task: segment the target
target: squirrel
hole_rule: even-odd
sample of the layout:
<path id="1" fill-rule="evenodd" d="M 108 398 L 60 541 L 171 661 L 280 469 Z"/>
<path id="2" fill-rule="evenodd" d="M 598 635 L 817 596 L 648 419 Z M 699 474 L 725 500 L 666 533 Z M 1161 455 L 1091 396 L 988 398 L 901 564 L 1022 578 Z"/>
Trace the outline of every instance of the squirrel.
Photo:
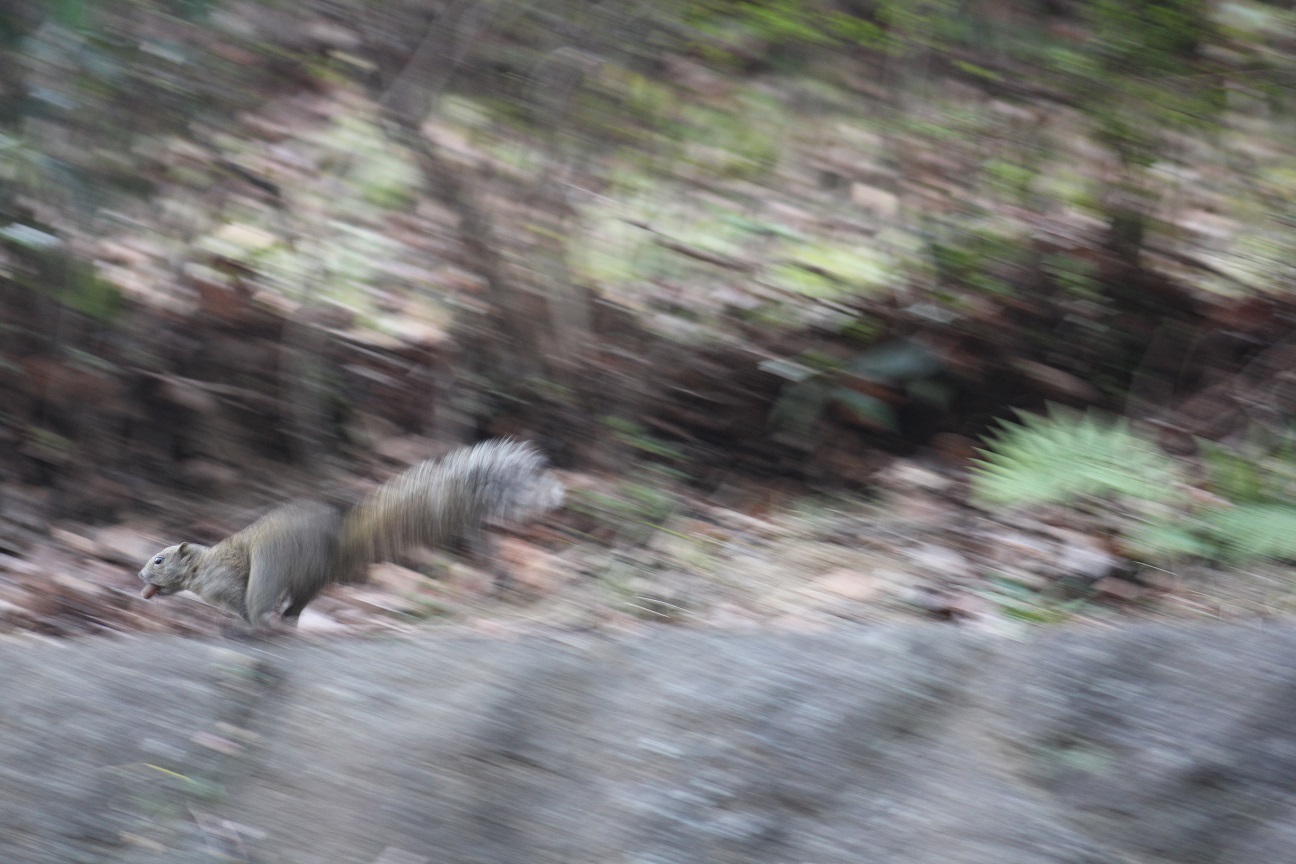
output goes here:
<path id="1" fill-rule="evenodd" d="M 416 546 L 432 546 L 473 534 L 485 525 L 520 521 L 560 506 L 564 493 L 563 485 L 546 469 L 544 457 L 529 444 L 499 438 L 455 451 L 442 459 L 423 462 L 379 488 L 368 500 L 343 512 L 322 502 L 299 502 L 281 506 L 211 547 L 188 542 L 170 546 L 153 555 L 140 572 L 145 600 L 190 589 L 209 602 L 233 612 L 257 629 L 282 607 L 281 621 L 293 626 L 302 611 L 327 584 L 362 582 L 368 564 L 386 561 Z"/>

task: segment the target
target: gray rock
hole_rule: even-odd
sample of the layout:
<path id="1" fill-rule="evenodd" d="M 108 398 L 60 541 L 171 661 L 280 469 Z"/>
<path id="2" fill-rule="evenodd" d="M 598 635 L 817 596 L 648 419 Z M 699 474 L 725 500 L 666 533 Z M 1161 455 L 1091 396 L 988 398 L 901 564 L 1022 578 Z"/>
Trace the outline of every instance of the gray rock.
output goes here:
<path id="1" fill-rule="evenodd" d="M 223 860 L 270 862 L 653 862 L 897 862 L 901 864 L 1111 864 L 1118 862 L 1270 862 L 1296 859 L 1296 629 L 1142 627 L 1116 632 L 1050 631 L 1028 644 L 938 625 L 843 630 L 824 634 L 711 634 L 667 629 L 634 640 L 498 641 L 479 638 L 314 642 L 298 639 L 216 648 L 173 638 L 0 645 L 0 862 L 175 862 Z"/>

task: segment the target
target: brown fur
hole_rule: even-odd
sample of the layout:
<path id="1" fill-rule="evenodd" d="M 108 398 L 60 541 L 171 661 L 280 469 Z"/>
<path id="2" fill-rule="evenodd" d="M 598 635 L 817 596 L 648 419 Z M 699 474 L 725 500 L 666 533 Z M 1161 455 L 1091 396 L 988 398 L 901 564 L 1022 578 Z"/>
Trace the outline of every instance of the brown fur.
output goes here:
<path id="1" fill-rule="evenodd" d="M 187 589 L 259 626 L 287 601 L 282 617 L 291 623 L 326 584 L 362 580 L 367 564 L 386 561 L 416 546 L 435 546 L 476 531 L 483 525 L 522 520 L 558 506 L 563 498 L 562 485 L 545 470 L 543 457 L 530 445 L 498 439 L 452 453 L 443 460 L 423 462 L 381 487 L 369 500 L 343 514 L 322 503 L 295 503 L 278 508 L 212 547 L 185 542 L 159 551 L 140 572 L 146 598 Z"/>

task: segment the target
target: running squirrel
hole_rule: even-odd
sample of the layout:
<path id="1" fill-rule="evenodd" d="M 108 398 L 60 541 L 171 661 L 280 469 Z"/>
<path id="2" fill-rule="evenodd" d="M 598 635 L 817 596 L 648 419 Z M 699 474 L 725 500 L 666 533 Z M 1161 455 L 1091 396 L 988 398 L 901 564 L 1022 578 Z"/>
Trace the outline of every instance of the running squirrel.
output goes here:
<path id="1" fill-rule="evenodd" d="M 473 534 L 485 525 L 520 521 L 560 506 L 564 492 L 563 485 L 546 470 L 544 457 L 529 444 L 500 439 L 457 450 L 442 459 L 423 462 L 379 488 L 368 500 L 344 512 L 318 501 L 285 504 L 212 547 L 187 542 L 171 546 L 155 554 L 140 572 L 145 599 L 191 589 L 208 602 L 236 613 L 255 628 L 264 625 L 272 613 L 283 607 L 282 621 L 293 626 L 304 608 L 326 584 L 362 581 L 368 564 L 386 561 L 416 546 L 432 546 Z"/>

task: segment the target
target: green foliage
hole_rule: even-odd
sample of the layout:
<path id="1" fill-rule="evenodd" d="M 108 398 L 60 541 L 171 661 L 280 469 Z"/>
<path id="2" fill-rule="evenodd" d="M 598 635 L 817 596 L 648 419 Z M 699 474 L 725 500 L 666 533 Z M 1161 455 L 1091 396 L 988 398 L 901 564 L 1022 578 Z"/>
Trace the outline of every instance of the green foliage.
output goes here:
<path id="1" fill-rule="evenodd" d="M 745 34 L 775 45 L 794 43 L 820 45 L 838 42 L 870 46 L 880 45 L 883 39 L 883 29 L 874 22 L 840 11 L 822 0 L 703 0 L 694 7 L 690 16 L 692 23 L 705 33 L 712 35 Z M 718 56 L 724 52 L 720 47 L 712 46 L 710 53 Z"/>
<path id="2" fill-rule="evenodd" d="M 378 209 L 390 210 L 408 207 L 417 196 L 422 184 L 421 175 L 409 159 L 386 139 L 376 120 L 370 117 L 347 115 L 311 137 L 311 144 L 320 150 L 322 160 L 337 167 L 337 176 L 352 185 L 364 202 Z M 468 104 L 461 100 L 455 106 L 459 114 L 468 113 Z"/>
<path id="3" fill-rule="evenodd" d="M 974 491 L 977 498 L 989 504 L 1068 504 L 1083 499 L 1122 496 L 1154 501 L 1167 498 L 1181 478 L 1176 465 L 1151 442 L 1134 432 L 1123 418 L 1108 419 L 1096 412 L 1082 414 L 1055 409 L 1049 417 L 1020 413 L 1021 425 L 1005 423 L 991 441 L 974 473 Z"/>
<path id="4" fill-rule="evenodd" d="M 591 517 L 612 531 L 615 545 L 640 545 L 652 538 L 679 509 L 679 499 L 669 488 L 685 475 L 673 465 L 683 459 L 680 451 L 668 443 L 654 437 L 641 425 L 621 418 L 609 417 L 604 421 L 614 435 L 625 447 L 646 457 L 643 462 L 625 472 L 623 479 L 612 494 L 582 489 L 573 492 L 568 506 L 573 510 Z"/>
<path id="5" fill-rule="evenodd" d="M 1101 295 L 1101 285 L 1098 279 L 1098 269 L 1096 265 L 1083 259 L 1063 254 L 1047 254 L 1041 262 L 1041 267 L 1057 284 L 1076 297 L 1092 300 L 1098 299 Z"/>
<path id="6" fill-rule="evenodd" d="M 65 306 L 100 321 L 110 321 L 121 308 L 121 296 L 118 287 L 99 276 L 93 262 L 73 257 L 59 236 L 44 230 L 20 222 L 0 227 L 0 249 L 7 249 L 11 254 L 9 278 L 33 292 L 52 297 Z"/>
<path id="7" fill-rule="evenodd" d="M 774 437 L 786 443 L 805 446 L 813 437 L 814 429 L 826 411 L 832 407 L 840 408 L 858 425 L 880 431 L 898 432 L 898 419 L 891 402 L 873 393 L 881 390 L 939 406 L 948 401 L 950 394 L 940 375 L 946 370 L 939 358 L 922 345 L 904 338 L 872 346 L 844 362 L 822 357 L 812 352 L 793 358 L 766 361 L 760 364 L 761 370 L 783 377 L 786 381 L 769 414 L 767 427 Z"/>
<path id="8" fill-rule="evenodd" d="M 604 422 L 620 442 L 646 456 L 653 457 L 668 462 L 679 462 L 684 455 L 675 447 L 652 436 L 645 427 L 640 424 L 618 417 L 607 417 Z"/>
<path id="9" fill-rule="evenodd" d="M 1126 420 L 1055 409 L 1049 417 L 1022 414 L 1022 424 L 1007 424 L 992 438 L 973 474 L 973 496 L 984 504 L 1016 506 L 1087 503 L 1118 508 L 1110 511 L 1119 528 L 1123 546 L 1135 557 L 1151 561 L 1204 558 L 1234 562 L 1260 558 L 1296 559 L 1296 508 L 1288 492 L 1296 470 L 1296 455 L 1288 438 L 1282 445 L 1252 456 L 1205 441 L 1201 445 L 1207 495 L 1194 496 L 1189 492 L 1183 472 L 1151 442 L 1133 431 Z"/>
<path id="10" fill-rule="evenodd" d="M 989 219 L 957 218 L 941 224 L 929 226 L 930 236 L 928 246 L 938 282 L 943 285 L 970 287 L 981 293 L 994 296 L 1012 295 L 1014 287 L 999 274 L 1011 268 L 1026 263 L 1029 246 L 1014 226 Z"/>
<path id="11" fill-rule="evenodd" d="M 1028 202 L 1032 184 L 1037 174 L 1035 167 L 1018 162 L 1001 159 L 991 159 L 984 167 L 985 174 L 992 185 L 1007 195 L 1009 199 L 1024 203 Z"/>
<path id="12" fill-rule="evenodd" d="M 101 322 L 106 322 L 115 318 L 122 306 L 121 290 L 113 283 L 100 277 L 96 272 L 93 263 L 69 259 L 58 294 L 61 301 L 71 308 Z"/>
<path id="13" fill-rule="evenodd" d="M 1206 478 L 1205 484 L 1210 491 L 1229 503 L 1206 509 L 1197 515 L 1200 533 L 1216 544 L 1227 559 L 1238 560 L 1256 557 L 1296 559 L 1296 503 L 1292 500 L 1296 485 L 1296 435 L 1289 430 L 1271 441 L 1264 440 L 1270 436 L 1257 430 L 1236 450 L 1214 442 L 1199 442 Z"/>
<path id="14" fill-rule="evenodd" d="M 1097 124 L 1100 139 L 1113 149 L 1128 167 L 1147 168 L 1157 161 L 1164 146 L 1165 131 L 1206 128 L 1224 110 L 1226 92 L 1223 78 L 1202 67 L 1203 50 L 1216 36 L 1206 0 L 1099 0 L 1084 6 L 1092 36 L 1080 50 L 1061 49 L 1052 57 L 1066 87 L 1077 95 L 1081 106 Z"/>
<path id="15" fill-rule="evenodd" d="M 1065 600 L 1057 598 L 1011 579 L 993 573 L 988 575 L 984 582 L 985 587 L 975 591 L 977 595 L 997 608 L 1005 617 L 1029 624 L 1058 624 L 1070 619 L 1080 609 L 1087 605 L 1083 598 Z"/>
<path id="16" fill-rule="evenodd" d="M 872 294 L 887 283 L 892 275 L 884 256 L 872 248 L 855 244 L 851 245 L 821 241 L 794 245 L 787 250 L 783 261 L 770 267 L 766 275 L 772 284 L 807 297 L 818 298 L 831 298 L 862 294 Z"/>
<path id="17" fill-rule="evenodd" d="M 878 4 L 877 14 L 885 30 L 887 47 L 892 51 L 907 52 L 927 50 L 940 50 L 948 46 L 969 44 L 976 37 L 978 21 L 968 13 L 968 6 L 956 0 L 884 0 Z M 985 69 L 977 77 L 985 77 Z"/>
<path id="18" fill-rule="evenodd" d="M 1150 77 L 1182 74 L 1190 70 L 1190 65 L 1212 33 L 1209 4 L 1204 0 L 1098 0 L 1086 5 L 1095 39 L 1095 47 L 1108 66 Z"/>
<path id="19" fill-rule="evenodd" d="M 73 29 L 79 29 L 86 25 L 87 19 L 87 0 L 52 0 L 47 7 L 50 20 L 61 26 Z"/>
<path id="20" fill-rule="evenodd" d="M 194 128 L 225 129 L 232 114 L 264 101 L 264 83 L 280 73 L 266 64 L 228 59 L 225 48 L 242 57 L 272 54 L 269 47 L 225 33 L 219 38 L 186 29 L 195 24 L 204 28 L 217 0 L 45 0 L 10 4 L 0 12 L 0 47 L 7 53 L 0 74 L 0 120 L 6 134 L 24 136 L 20 147 L 7 137 L 0 137 L 0 174 L 8 181 L 0 192 L 0 211 L 21 197 L 34 201 L 62 230 L 70 221 L 85 226 L 105 207 L 154 193 L 160 174 L 150 160 L 161 152 L 160 142 L 176 135 L 187 137 Z"/>
<path id="21" fill-rule="evenodd" d="M 679 110 L 680 120 L 667 126 L 683 144 L 680 157 L 711 177 L 719 176 L 737 178 L 756 179 L 767 175 L 776 165 L 781 149 L 776 119 L 783 114 L 782 107 L 771 100 L 755 98 L 752 94 L 743 94 L 739 111 L 723 110 L 701 106 L 687 106 Z"/>
<path id="22" fill-rule="evenodd" d="M 1212 510 L 1205 515 L 1202 526 L 1208 538 L 1218 543 L 1226 559 L 1237 560 L 1260 558 L 1296 559 L 1296 508 L 1289 504 L 1244 503 L 1235 506 Z"/>
<path id="23" fill-rule="evenodd" d="M 1220 547 L 1203 535 L 1195 521 L 1189 518 L 1175 518 L 1183 513 L 1177 508 L 1168 508 L 1164 511 L 1153 513 L 1122 527 L 1122 543 L 1128 553 L 1141 560 L 1154 561 L 1172 561 L 1195 558 L 1218 558 Z"/>
<path id="24" fill-rule="evenodd" d="M 217 3 L 217 0 L 170 0 L 165 6 L 177 17 L 188 22 L 202 22 L 206 20 Z"/>
<path id="25" fill-rule="evenodd" d="M 1123 532 L 1125 547 L 1137 556 L 1149 560 L 1170 561 L 1188 558 L 1202 558 L 1233 563 L 1265 558 L 1296 561 L 1296 507 L 1289 503 L 1223 502 L 1204 508 L 1193 509 L 1184 501 L 1180 506 L 1144 515 L 1143 519 Z"/>

